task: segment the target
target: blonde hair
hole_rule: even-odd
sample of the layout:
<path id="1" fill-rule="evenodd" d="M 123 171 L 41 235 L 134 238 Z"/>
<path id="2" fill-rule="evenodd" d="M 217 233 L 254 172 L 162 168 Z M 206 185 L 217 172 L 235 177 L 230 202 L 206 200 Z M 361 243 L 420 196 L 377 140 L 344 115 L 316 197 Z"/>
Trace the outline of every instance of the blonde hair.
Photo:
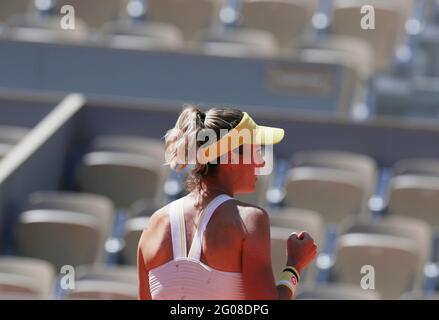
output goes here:
<path id="1" fill-rule="evenodd" d="M 165 136 L 165 147 L 166 163 L 173 169 L 179 171 L 183 169 L 187 166 L 187 160 L 183 163 L 179 162 L 178 155 L 178 150 L 184 150 L 186 158 L 192 147 L 198 147 L 205 142 L 199 141 L 193 137 L 197 137 L 200 132 L 205 129 L 213 130 L 216 134 L 218 140 L 220 137 L 220 131 L 225 129 L 230 130 L 237 126 L 243 116 L 242 111 L 230 108 L 213 108 L 204 113 L 194 105 L 183 105 L 184 109 L 180 114 L 175 125 Z M 208 163 L 204 164 L 196 162 L 193 167 L 186 182 L 188 191 L 201 188 L 201 183 L 204 178 L 215 171 L 217 164 Z M 192 145 L 195 141 L 196 145 Z"/>

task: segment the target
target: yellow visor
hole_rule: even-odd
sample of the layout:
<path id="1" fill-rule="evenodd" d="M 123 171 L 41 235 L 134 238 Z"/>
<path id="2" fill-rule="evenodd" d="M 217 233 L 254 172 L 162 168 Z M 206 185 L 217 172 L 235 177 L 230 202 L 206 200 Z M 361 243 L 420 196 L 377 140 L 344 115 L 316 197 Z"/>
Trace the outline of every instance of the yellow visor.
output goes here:
<path id="1" fill-rule="evenodd" d="M 229 152 L 245 144 L 262 145 L 272 145 L 281 142 L 284 136 L 284 129 L 257 125 L 253 119 L 245 112 L 243 112 L 243 117 L 238 125 L 217 141 L 201 149 L 201 162 L 206 163 L 210 162 Z"/>

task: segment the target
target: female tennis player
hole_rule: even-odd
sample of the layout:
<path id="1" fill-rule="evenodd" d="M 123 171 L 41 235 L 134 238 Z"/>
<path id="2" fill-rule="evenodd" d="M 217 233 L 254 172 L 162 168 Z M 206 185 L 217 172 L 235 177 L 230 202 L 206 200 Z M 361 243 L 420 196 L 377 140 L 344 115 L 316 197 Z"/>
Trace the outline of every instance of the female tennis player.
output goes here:
<path id="1" fill-rule="evenodd" d="M 180 115 L 174 128 L 165 135 L 165 149 L 167 162 L 174 170 L 186 167 L 191 144 L 199 151 L 193 162 L 187 182 L 188 194 L 160 209 L 152 215 L 139 241 L 138 252 L 139 299 L 200 299 L 209 300 L 232 299 L 293 299 L 302 271 L 315 258 L 317 247 L 308 232 L 292 233 L 287 241 L 286 263 L 281 280 L 276 284 L 273 275 L 270 248 L 270 225 L 268 213 L 262 208 L 233 199 L 235 194 L 254 192 L 257 179 L 256 171 L 265 165 L 261 150 L 262 146 L 279 143 L 284 135 L 283 129 L 258 126 L 247 113 L 233 109 L 211 109 L 204 113 L 192 106 L 184 109 Z M 243 159 L 251 153 L 251 162 Z"/>

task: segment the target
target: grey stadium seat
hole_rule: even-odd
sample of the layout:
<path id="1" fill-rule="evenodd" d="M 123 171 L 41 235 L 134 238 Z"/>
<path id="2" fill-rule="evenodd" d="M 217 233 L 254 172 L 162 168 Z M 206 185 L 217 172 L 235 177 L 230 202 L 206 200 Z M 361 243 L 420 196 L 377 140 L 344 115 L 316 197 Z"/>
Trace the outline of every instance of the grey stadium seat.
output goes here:
<path id="1" fill-rule="evenodd" d="M 31 0 L 15 0 L 11 1 L 0 1 L 0 23 L 5 22 L 11 18 L 11 17 L 22 14 L 27 11 L 31 8 Z"/>
<path id="2" fill-rule="evenodd" d="M 336 259 L 333 271 L 333 281 L 340 283 L 348 283 L 360 286 L 367 273 L 361 273 L 364 266 L 373 266 L 374 273 L 369 273 L 368 277 L 374 276 L 374 281 L 375 289 L 379 292 L 383 299 L 396 299 L 405 292 L 413 289 L 420 261 L 420 254 L 414 241 L 406 238 L 386 235 L 354 233 L 342 235 L 337 239 Z"/>
<path id="3" fill-rule="evenodd" d="M 25 16 L 17 16 L 9 22 L 10 28 L 6 30 L 5 34 L 6 36 L 20 41 L 24 41 L 48 43 L 56 42 L 57 43 L 80 43 L 86 41 L 88 37 L 88 29 L 84 22 L 79 19 L 75 20 L 75 26 L 74 30 L 65 30 L 60 27 L 60 18 L 49 16 L 42 18 L 36 15 L 27 15 Z"/>
<path id="4" fill-rule="evenodd" d="M 165 162 L 165 156 L 164 141 L 157 139 L 139 136 L 121 135 L 102 135 L 94 138 L 91 147 L 92 151 L 105 151 L 126 153 L 144 155 L 150 157 L 161 163 Z"/>
<path id="5" fill-rule="evenodd" d="M 364 290 L 359 287 L 355 285 L 339 284 L 324 284 L 317 287 L 306 287 L 299 288 L 296 297 L 297 300 L 377 300 L 381 298 L 379 294 L 376 290 Z"/>
<path id="6" fill-rule="evenodd" d="M 439 177 L 439 159 L 423 158 L 412 158 L 410 159 L 404 159 L 397 162 L 393 167 L 393 173 L 396 177 L 396 175 L 410 175 L 431 176 L 435 176 Z"/>
<path id="7" fill-rule="evenodd" d="M 278 48 L 289 49 L 296 47 L 298 42 L 306 29 L 310 24 L 312 13 L 310 5 L 303 1 L 279 0 L 272 1 L 268 0 L 243 0 L 241 7 L 241 25 L 243 28 L 261 30 L 271 33 L 277 41 Z"/>
<path id="8" fill-rule="evenodd" d="M 424 265 L 431 261 L 433 244 L 433 234 L 431 226 L 426 222 L 422 220 L 408 217 L 390 215 L 377 220 L 371 221 L 365 218 L 354 218 L 348 219 L 342 223 L 340 230 L 340 234 L 359 233 L 386 235 L 394 236 L 411 239 L 416 247 L 420 257 L 416 278 L 414 282 L 414 288 L 420 289 L 424 284 L 425 277 L 424 274 Z"/>
<path id="9" fill-rule="evenodd" d="M 49 297 L 52 293 L 52 288 L 54 284 L 55 270 L 49 262 L 41 260 L 15 256 L 0 256 L 0 297 L 5 298 L 8 296 L 12 298 L 15 294 L 17 298 L 44 298 Z"/>
<path id="10" fill-rule="evenodd" d="M 375 16 L 376 30 L 363 30 L 360 23 L 362 18 L 361 9 L 362 3 L 354 1 L 335 1 L 335 8 L 333 14 L 332 34 L 357 37 L 365 40 L 371 45 L 375 54 L 375 70 L 380 71 L 385 71 L 389 69 L 391 65 L 397 45 L 401 42 L 402 33 L 404 22 L 404 17 L 401 11 L 387 3 L 385 4 L 381 1 L 380 5 L 374 4 L 375 12 Z"/>
<path id="11" fill-rule="evenodd" d="M 137 200 L 145 198 L 154 199 L 157 204 L 161 203 L 163 196 L 163 184 L 165 180 L 164 166 L 153 159 L 140 155 L 131 154 L 116 152 L 92 152 L 84 156 L 78 177 L 80 189 L 85 192 L 100 194 L 109 197 L 115 204 L 119 208 L 127 208 Z"/>
<path id="12" fill-rule="evenodd" d="M 94 0 L 91 7 L 88 1 L 78 0 L 57 0 L 57 6 L 56 11 L 60 12 L 61 7 L 65 5 L 72 5 L 75 9 L 75 13 L 76 17 L 82 20 L 86 23 L 89 28 L 96 30 L 100 29 L 104 24 L 109 22 L 114 21 L 118 18 L 120 12 L 127 0 Z"/>
<path id="13" fill-rule="evenodd" d="M 149 8 L 147 14 L 147 18 L 155 22 L 160 22 L 173 25 L 179 28 L 185 41 L 192 41 L 196 40 L 213 24 L 214 16 L 217 11 L 217 3 L 213 0 L 149 0 L 148 3 Z"/>
<path id="14" fill-rule="evenodd" d="M 75 289 L 67 293 L 65 299 L 76 300 L 138 300 L 138 290 L 137 285 L 130 284 L 118 282 L 106 281 L 84 280 L 80 280 L 75 282 Z"/>
<path id="15" fill-rule="evenodd" d="M 349 171 L 358 174 L 364 182 L 369 196 L 373 194 L 377 179 L 377 165 L 374 159 L 366 155 L 351 152 L 323 150 L 312 150 L 308 151 L 302 151 L 295 153 L 291 159 L 291 165 L 294 167 L 306 166 L 305 167 L 329 168 Z"/>
<path id="16" fill-rule="evenodd" d="M 75 290 L 66 290 L 64 298 L 67 299 L 90 299 L 131 300 L 137 299 L 138 293 L 138 286 L 137 271 L 135 267 L 107 266 L 98 265 L 96 266 L 79 266 L 75 275 Z"/>
<path id="17" fill-rule="evenodd" d="M 365 204 L 365 200 L 367 197 L 367 190 L 361 177 L 357 174 L 342 170 L 324 168 L 302 167 L 298 167 L 290 170 L 287 175 L 285 190 L 285 202 L 286 206 L 312 210 L 321 213 L 325 221 L 329 223 L 336 223 L 348 216 L 364 212 Z"/>
<path id="18" fill-rule="evenodd" d="M 99 222 L 96 218 L 86 214 L 74 213 L 66 211 L 50 210 L 30 210 L 22 213 L 16 229 L 16 240 L 17 250 L 20 255 L 42 259 L 51 262 L 59 271 L 62 266 L 67 265 L 75 266 L 85 264 L 92 264 L 97 262 L 101 248 L 99 247 L 102 236 L 100 231 Z"/>
<path id="19" fill-rule="evenodd" d="M 439 227 L 439 177 L 431 177 L 407 175 L 402 175 L 391 178 L 388 205 L 388 211 L 392 214 L 417 218 L 426 221 L 434 227 Z"/>
<path id="20" fill-rule="evenodd" d="M 33 192 L 29 197 L 27 205 L 27 210 L 44 209 L 51 209 L 56 210 L 76 212 L 93 216 L 99 221 L 99 227 L 101 231 L 102 238 L 99 247 L 104 248 L 106 239 L 111 235 L 113 227 L 115 215 L 115 209 L 110 199 L 99 195 L 73 192 L 45 191 Z M 102 250 L 100 261 L 105 258 L 104 250 Z"/>

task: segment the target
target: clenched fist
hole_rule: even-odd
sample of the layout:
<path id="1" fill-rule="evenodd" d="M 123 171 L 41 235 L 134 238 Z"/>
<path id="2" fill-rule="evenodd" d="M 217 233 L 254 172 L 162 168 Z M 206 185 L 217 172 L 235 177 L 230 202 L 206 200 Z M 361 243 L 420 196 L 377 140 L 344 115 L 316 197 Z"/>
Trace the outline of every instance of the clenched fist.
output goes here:
<path id="1" fill-rule="evenodd" d="M 287 240 L 287 264 L 294 267 L 301 273 L 303 269 L 309 265 L 315 258 L 317 253 L 317 247 L 312 237 L 305 230 L 299 233 L 293 232 Z"/>

